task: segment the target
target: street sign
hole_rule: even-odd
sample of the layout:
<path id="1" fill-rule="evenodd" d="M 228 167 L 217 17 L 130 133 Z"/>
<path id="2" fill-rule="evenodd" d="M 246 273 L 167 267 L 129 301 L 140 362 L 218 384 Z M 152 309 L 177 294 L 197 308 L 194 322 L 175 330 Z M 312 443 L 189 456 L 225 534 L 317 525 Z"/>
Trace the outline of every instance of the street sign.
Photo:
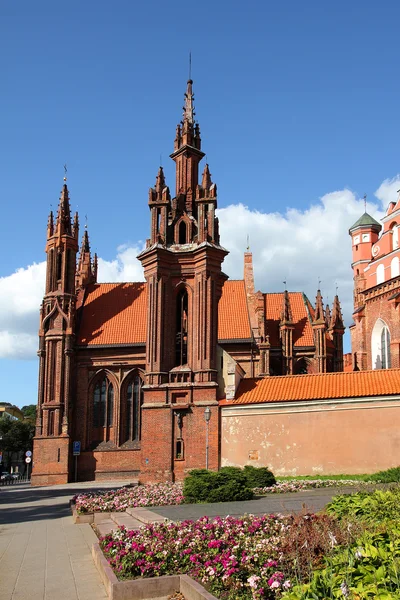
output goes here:
<path id="1" fill-rule="evenodd" d="M 31 461 L 32 460 L 31 457 L 27 456 L 25 459 L 25 462 L 29 464 Z"/>
<path id="2" fill-rule="evenodd" d="M 26 457 L 30 457 L 32 456 L 32 452 L 29 450 L 25 452 Z"/>
<path id="3" fill-rule="evenodd" d="M 81 442 L 79 441 L 74 441 L 73 444 L 73 455 L 76 456 L 80 455 L 81 451 Z"/>

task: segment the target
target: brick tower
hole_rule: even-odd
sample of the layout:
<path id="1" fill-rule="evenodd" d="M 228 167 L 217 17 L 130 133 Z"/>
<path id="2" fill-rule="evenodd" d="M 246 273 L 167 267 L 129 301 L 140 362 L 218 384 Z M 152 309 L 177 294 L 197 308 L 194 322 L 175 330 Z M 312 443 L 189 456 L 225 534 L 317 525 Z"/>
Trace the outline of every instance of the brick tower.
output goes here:
<path id="1" fill-rule="evenodd" d="M 227 253 L 219 244 L 218 218 L 214 215 L 217 204 L 217 187 L 212 183 L 208 163 L 205 168 L 199 185 L 199 164 L 204 155 L 201 149 L 200 128 L 194 117 L 192 80 L 188 80 L 185 96 L 183 118 L 177 127 L 172 158 L 176 165 L 176 180 L 175 197 L 171 199 L 162 168 L 158 172 L 155 188 L 149 190 L 149 206 L 151 214 L 151 236 L 139 258 L 143 266 L 148 289 L 145 384 L 143 388 L 142 427 L 142 453 L 141 480 L 182 479 L 188 470 L 198 467 L 218 468 L 219 426 L 217 395 L 217 352 L 218 304 L 226 277 L 220 267 Z M 160 452 L 160 448 L 171 450 Z"/>
<path id="2" fill-rule="evenodd" d="M 34 447 L 34 468 L 31 481 L 37 485 L 52 483 L 64 483 L 68 482 L 69 464 L 69 422 L 72 408 L 69 404 L 71 386 L 72 358 L 74 350 L 74 338 L 76 299 L 75 291 L 76 257 L 78 250 L 78 236 L 79 232 L 78 215 L 71 219 L 68 189 L 64 183 L 61 194 L 56 222 L 54 226 L 53 212 L 49 215 L 46 247 L 47 261 L 45 294 L 40 313 L 39 348 L 39 373 L 38 406 Z"/>

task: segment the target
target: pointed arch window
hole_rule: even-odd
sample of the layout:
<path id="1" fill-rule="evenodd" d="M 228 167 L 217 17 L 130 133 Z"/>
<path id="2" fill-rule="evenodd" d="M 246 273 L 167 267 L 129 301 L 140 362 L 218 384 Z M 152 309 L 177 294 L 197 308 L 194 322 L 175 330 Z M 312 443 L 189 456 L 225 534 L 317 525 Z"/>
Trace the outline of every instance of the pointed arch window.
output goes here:
<path id="1" fill-rule="evenodd" d="M 385 280 L 385 268 L 383 264 L 379 264 L 377 267 L 376 272 L 376 276 L 377 282 L 376 280 L 377 285 L 384 282 Z"/>
<path id="2" fill-rule="evenodd" d="M 94 389 L 93 402 L 93 426 L 96 428 L 104 427 L 105 428 L 113 426 L 114 400 L 114 389 L 112 384 L 105 375 L 104 377 L 97 382 Z"/>
<path id="3" fill-rule="evenodd" d="M 188 361 L 188 295 L 186 290 L 183 290 L 178 293 L 176 307 L 176 359 L 175 364 L 178 366 L 186 365 Z"/>
<path id="4" fill-rule="evenodd" d="M 372 368 L 375 369 L 386 369 L 391 368 L 390 341 L 390 332 L 385 322 L 379 318 L 376 322 L 372 331 L 371 340 Z"/>
<path id="5" fill-rule="evenodd" d="M 400 273 L 399 258 L 398 256 L 397 256 L 393 258 L 391 262 L 391 278 L 398 277 Z"/>
<path id="6" fill-rule="evenodd" d="M 183 222 L 183 219 L 179 225 L 179 244 L 186 244 L 187 242 L 187 226 L 184 220 Z"/>
<path id="7" fill-rule="evenodd" d="M 126 422 L 125 441 L 140 441 L 140 413 L 142 401 L 142 382 L 139 376 L 137 374 L 129 383 L 127 387 L 126 398 Z"/>

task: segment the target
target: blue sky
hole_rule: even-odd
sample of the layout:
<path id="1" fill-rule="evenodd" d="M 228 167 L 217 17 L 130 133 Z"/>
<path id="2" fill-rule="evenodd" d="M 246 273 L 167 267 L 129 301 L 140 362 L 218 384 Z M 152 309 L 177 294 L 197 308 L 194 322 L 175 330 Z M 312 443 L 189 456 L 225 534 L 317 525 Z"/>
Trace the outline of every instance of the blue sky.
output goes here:
<path id="1" fill-rule="evenodd" d="M 211 172 L 218 185 L 223 243 L 232 251 L 226 270 L 232 277 L 241 277 L 241 257 L 248 232 L 254 255 L 256 283 L 264 291 L 278 291 L 287 277 L 291 288 L 304 289 L 313 300 L 319 275 L 328 300 L 339 279 L 339 292 L 351 299 L 351 250 L 346 231 L 362 208 L 361 196 L 368 194 L 370 212 L 380 211 L 397 184 L 399 129 L 398 105 L 400 94 L 398 29 L 400 6 L 397 2 L 295 2 L 235 1 L 171 2 L 94 1 L 64 3 L 0 1 L 0 47 L 2 83 L 0 98 L 0 196 L 3 215 L 0 240 L 0 331 L 11 332 L 24 344 L 37 328 L 37 290 L 42 271 L 28 267 L 44 260 L 45 230 L 50 205 L 56 208 L 66 162 L 72 209 L 78 208 L 83 226 L 86 213 L 92 246 L 102 258 L 104 278 L 137 272 L 129 262 L 148 235 L 147 191 L 154 182 L 161 155 L 169 187 L 174 188 L 173 164 L 168 157 L 172 151 L 175 128 L 180 118 L 191 50 L 196 111 Z M 2 350 L 0 333 L 0 370 L 6 399 L 21 405 L 36 402 L 36 361 L 31 350 L 15 352 L 9 346 Z M 279 247 L 274 227 L 285 231 Z M 294 228 L 299 228 L 296 245 L 292 246 Z M 297 259 L 305 269 L 294 268 Z"/>

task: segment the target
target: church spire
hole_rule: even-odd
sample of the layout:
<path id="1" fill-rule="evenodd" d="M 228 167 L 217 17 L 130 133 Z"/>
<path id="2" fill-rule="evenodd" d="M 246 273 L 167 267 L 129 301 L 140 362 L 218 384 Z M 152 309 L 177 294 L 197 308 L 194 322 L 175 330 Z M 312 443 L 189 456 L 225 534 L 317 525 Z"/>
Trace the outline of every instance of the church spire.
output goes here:
<path id="1" fill-rule="evenodd" d="M 194 111 L 194 96 L 192 88 L 193 80 L 189 79 L 187 82 L 187 89 L 184 96 L 183 119 L 183 123 L 187 122 L 193 125 L 194 123 L 195 112 Z"/>
<path id="2" fill-rule="evenodd" d="M 329 304 L 327 304 L 325 310 L 325 318 L 326 326 L 329 328 L 331 320 L 331 313 L 330 309 Z"/>
<path id="3" fill-rule="evenodd" d="M 333 329 L 344 330 L 344 325 L 343 320 L 340 303 L 339 299 L 337 294 L 336 293 L 334 300 L 332 308 L 332 314 L 330 324 L 330 328 Z"/>
<path id="4" fill-rule="evenodd" d="M 206 163 L 203 173 L 202 178 L 202 188 L 205 190 L 209 190 L 212 184 L 211 176 L 208 163 Z"/>
<path id="5" fill-rule="evenodd" d="M 66 183 L 64 183 L 61 193 L 57 214 L 56 227 L 57 234 L 61 236 L 65 234 L 72 235 L 72 228 L 70 208 L 69 195 L 68 189 Z"/>
<path id="6" fill-rule="evenodd" d="M 77 289 L 85 287 L 87 284 L 96 282 L 96 278 L 94 274 L 94 270 L 92 266 L 90 247 L 89 238 L 88 233 L 86 225 L 83 236 L 80 249 L 80 253 L 77 272 L 76 277 L 76 287 Z M 96 264 L 97 262 L 97 256 L 96 258 Z"/>
<path id="7" fill-rule="evenodd" d="M 323 305 L 323 301 L 320 289 L 317 290 L 316 303 L 315 308 L 314 323 L 321 322 L 325 322 L 325 318 Z"/>
<path id="8" fill-rule="evenodd" d="M 285 290 L 284 293 L 283 300 L 283 304 L 281 316 L 281 323 L 282 325 L 287 324 L 292 324 L 293 321 L 292 312 L 290 301 L 289 294 L 287 290 Z"/>

